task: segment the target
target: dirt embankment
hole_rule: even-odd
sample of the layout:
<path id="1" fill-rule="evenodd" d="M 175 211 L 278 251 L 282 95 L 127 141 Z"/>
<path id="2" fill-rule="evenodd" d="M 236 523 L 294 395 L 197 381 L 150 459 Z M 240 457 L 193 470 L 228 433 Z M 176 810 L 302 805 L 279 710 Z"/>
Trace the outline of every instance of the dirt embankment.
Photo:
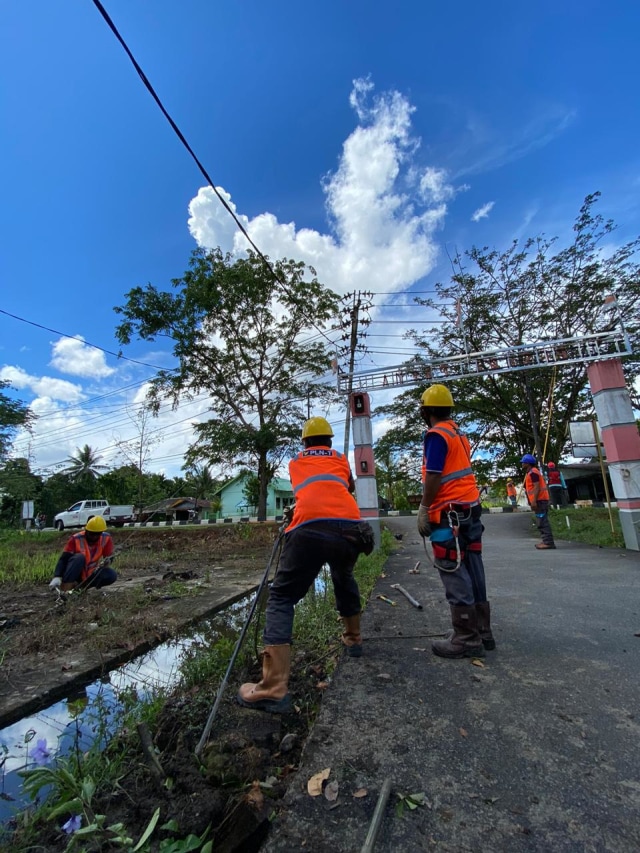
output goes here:
<path id="1" fill-rule="evenodd" d="M 0 653 L 3 662 L 0 677 L 0 727 L 61 697 L 76 682 L 99 676 L 102 672 L 177 634 L 185 625 L 241 597 L 256 586 L 264 572 L 277 535 L 276 524 L 117 530 L 113 531 L 118 581 L 110 587 L 62 596 L 48 589 L 48 583 L 37 584 L 3 583 L 0 609 Z M 53 539 L 33 536 L 18 545 L 31 557 L 51 554 L 52 567 L 69 534 Z"/>

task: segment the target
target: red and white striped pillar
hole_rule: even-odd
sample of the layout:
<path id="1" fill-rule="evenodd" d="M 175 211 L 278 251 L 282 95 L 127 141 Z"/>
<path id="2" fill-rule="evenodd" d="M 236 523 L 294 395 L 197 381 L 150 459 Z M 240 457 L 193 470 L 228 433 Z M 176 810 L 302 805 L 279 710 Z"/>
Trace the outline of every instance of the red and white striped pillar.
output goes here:
<path id="1" fill-rule="evenodd" d="M 372 441 L 372 427 L 369 395 L 364 392 L 351 392 L 349 399 L 354 447 L 354 454 L 356 485 L 356 499 L 360 509 L 361 517 L 371 523 L 376 537 L 376 546 L 380 545 L 380 534 L 378 500 L 377 486 Z"/>
<path id="2" fill-rule="evenodd" d="M 626 547 L 640 552 L 640 438 L 624 376 L 620 359 L 610 359 L 605 361 L 593 362 L 587 366 L 589 382 L 602 438 Z"/>

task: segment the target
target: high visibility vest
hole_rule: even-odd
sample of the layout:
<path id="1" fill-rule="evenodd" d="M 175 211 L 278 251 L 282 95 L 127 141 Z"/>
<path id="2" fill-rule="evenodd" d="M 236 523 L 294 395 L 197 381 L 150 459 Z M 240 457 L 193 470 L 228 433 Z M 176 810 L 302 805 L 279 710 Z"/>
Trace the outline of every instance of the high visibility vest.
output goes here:
<path id="1" fill-rule="evenodd" d="M 477 504 L 480 498 L 479 492 L 471 465 L 471 451 L 469 442 L 452 420 L 446 420 L 435 425 L 429 432 L 437 432 L 443 437 L 447 445 L 447 451 L 438 492 L 429 510 L 429 517 L 432 522 L 439 523 L 442 509 L 447 509 L 451 504 L 466 506 L 471 506 Z"/>
<path id="2" fill-rule="evenodd" d="M 287 528 L 287 532 L 307 523 L 323 520 L 337 520 L 360 521 L 360 511 L 353 495 L 349 492 L 350 466 L 345 455 L 334 449 L 326 447 L 311 447 L 300 452 L 289 464 L 289 472 L 295 498 L 295 504 L 292 520 Z"/>
<path id="3" fill-rule="evenodd" d="M 561 486 L 561 477 L 560 472 L 556 469 L 549 469 L 547 476 L 548 486 Z"/>
<path id="4" fill-rule="evenodd" d="M 96 546 L 92 550 L 86 539 L 84 531 L 75 534 L 71 537 L 74 544 L 75 552 L 84 554 L 85 560 L 85 567 L 81 574 L 81 582 L 83 582 L 92 574 L 103 555 L 107 542 L 110 538 L 109 534 L 105 532 L 101 534 Z"/>
<path id="5" fill-rule="evenodd" d="M 549 493 L 543 476 L 538 468 L 532 467 L 529 472 L 525 475 L 525 488 L 529 504 L 531 504 L 533 500 L 534 490 L 534 484 L 531 477 L 531 474 L 536 473 L 539 477 L 539 491 L 537 499 L 540 500 L 549 500 Z"/>
<path id="6" fill-rule="evenodd" d="M 517 493 L 516 486 L 512 483 L 508 483 L 506 487 L 507 495 L 510 497 L 516 497 Z"/>

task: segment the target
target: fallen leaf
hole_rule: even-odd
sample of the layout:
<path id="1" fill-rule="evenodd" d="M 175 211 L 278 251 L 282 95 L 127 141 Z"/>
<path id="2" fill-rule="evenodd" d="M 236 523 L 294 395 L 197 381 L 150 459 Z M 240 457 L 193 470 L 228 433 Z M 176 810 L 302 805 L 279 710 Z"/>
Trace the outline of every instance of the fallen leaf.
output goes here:
<path id="1" fill-rule="evenodd" d="M 367 796 L 368 794 L 368 790 L 364 788 L 362 788 L 353 793 L 353 797 L 356 798 L 362 798 Z"/>
<path id="2" fill-rule="evenodd" d="M 330 802 L 335 802 L 337 799 L 339 791 L 339 784 L 337 780 L 332 780 L 325 785 L 323 793 L 326 799 Z"/>
<path id="3" fill-rule="evenodd" d="M 331 768 L 325 768 L 325 769 L 315 774 L 308 780 L 307 789 L 310 796 L 318 796 L 322 794 L 323 786 L 323 782 L 329 778 Z"/>
<path id="4" fill-rule="evenodd" d="M 64 664 L 61 667 L 61 671 L 66 672 L 67 672 L 73 669 L 73 667 L 72 665 Z"/>
<path id="5" fill-rule="evenodd" d="M 485 665 L 480 659 L 474 658 L 471 661 L 472 665 L 476 666 L 477 667 L 483 668 L 486 666 Z"/>
<path id="6" fill-rule="evenodd" d="M 468 737 L 468 731 L 461 727 L 459 730 L 460 735 L 465 738 Z"/>
<path id="7" fill-rule="evenodd" d="M 329 682 L 327 681 L 319 681 L 321 682 L 317 682 L 316 687 L 317 689 L 321 690 L 325 690 L 329 687 Z"/>

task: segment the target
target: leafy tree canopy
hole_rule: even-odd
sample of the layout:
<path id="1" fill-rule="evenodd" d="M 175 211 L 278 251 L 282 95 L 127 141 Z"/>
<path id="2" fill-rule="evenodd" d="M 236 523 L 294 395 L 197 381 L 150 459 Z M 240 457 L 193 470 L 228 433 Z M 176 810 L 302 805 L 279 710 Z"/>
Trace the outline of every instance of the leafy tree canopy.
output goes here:
<path id="1" fill-rule="evenodd" d="M 572 337 L 611 329 L 618 323 L 618 310 L 630 339 L 632 354 L 622 361 L 634 405 L 639 403 L 633 384 L 640 374 L 640 316 L 637 306 L 640 300 L 639 238 L 612 250 L 616 225 L 593 211 L 600 193 L 587 196 L 573 227 L 574 237 L 566 248 L 557 248 L 557 240 L 541 236 L 520 243 L 517 239 L 504 251 L 476 247 L 453 259 L 453 274 L 449 282 L 436 284 L 437 298 L 415 299 L 420 305 L 437 311 L 444 322 L 427 336 L 413 329 L 408 333 L 423 360 L 474 353 L 539 341 Z M 584 364 L 579 364 L 457 380 L 450 385 L 456 404 L 456 419 L 462 424 L 485 467 L 508 471 L 518 470 L 522 453 L 542 451 L 545 460 L 557 460 L 567 448 L 569 422 L 593 418 L 593 408 Z M 394 403 L 377 410 L 394 418 L 393 433 L 400 446 L 415 446 L 424 427 L 418 413 L 419 391 L 401 393 Z M 617 298 L 617 309 L 604 301 L 611 294 Z"/>
<path id="2" fill-rule="evenodd" d="M 125 306 L 114 309 L 124 317 L 116 332 L 121 343 L 128 344 L 134 334 L 145 341 L 168 336 L 179 364 L 175 371 L 161 371 L 152 383 L 150 400 L 156 411 L 163 399 L 170 398 L 176 406 L 180 401 L 206 394 L 210 415 L 207 421 L 196 425 L 197 439 L 188 449 L 186 456 L 188 466 L 201 461 L 230 468 L 246 465 L 256 472 L 260 483 L 259 518 L 266 515 L 267 484 L 285 457 L 299 444 L 300 427 L 307 404 L 333 396 L 333 389 L 316 382 L 329 369 L 330 355 L 318 332 L 337 312 L 337 296 L 318 282 L 313 269 L 308 268 L 313 278 L 305 280 L 307 269 L 303 263 L 285 259 L 274 263 L 277 281 L 260 258 L 250 251 L 246 258 L 234 259 L 218 250 L 197 249 L 193 251 L 189 267 L 182 277 L 173 281 L 174 292 L 161 291 L 150 284 L 129 291 Z"/>
<path id="3" fill-rule="evenodd" d="M 5 394 L 3 390 L 12 387 L 9 381 L 0 380 L 0 460 L 5 459 L 10 448 L 12 440 L 16 432 L 20 427 L 29 428 L 36 418 L 26 405 L 20 401 L 12 399 L 9 395 Z"/>

